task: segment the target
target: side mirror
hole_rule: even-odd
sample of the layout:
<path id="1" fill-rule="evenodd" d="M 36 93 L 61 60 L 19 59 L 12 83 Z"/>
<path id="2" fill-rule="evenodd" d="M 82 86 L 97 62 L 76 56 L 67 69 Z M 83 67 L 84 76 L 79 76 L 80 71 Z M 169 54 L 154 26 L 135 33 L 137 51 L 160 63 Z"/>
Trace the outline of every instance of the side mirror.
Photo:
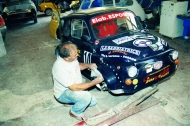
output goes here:
<path id="1" fill-rule="evenodd" d="M 90 41 L 90 37 L 86 35 L 82 35 L 84 36 L 81 36 L 81 40 L 86 41 L 84 42 L 89 42 Z"/>

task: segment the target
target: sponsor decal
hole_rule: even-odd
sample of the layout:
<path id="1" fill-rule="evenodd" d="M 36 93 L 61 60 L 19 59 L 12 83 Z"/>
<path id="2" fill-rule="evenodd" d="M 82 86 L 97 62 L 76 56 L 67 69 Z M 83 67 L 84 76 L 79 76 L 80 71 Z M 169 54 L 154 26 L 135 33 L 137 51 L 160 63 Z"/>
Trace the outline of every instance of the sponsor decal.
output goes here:
<path id="1" fill-rule="evenodd" d="M 146 68 L 146 73 L 148 73 L 152 72 L 152 67 L 147 69 Z"/>
<path id="2" fill-rule="evenodd" d="M 127 36 L 112 40 L 112 41 L 118 45 L 121 44 L 131 41 L 136 39 L 148 39 L 155 40 L 154 36 L 150 35 L 145 36 L 139 35 L 135 35 L 131 36 Z M 147 40 L 147 41 L 148 41 L 149 40 Z"/>
<path id="3" fill-rule="evenodd" d="M 127 53 L 122 51 L 117 50 L 113 50 L 108 52 L 109 55 L 113 53 L 119 53 L 125 55 L 127 55 Z"/>
<path id="4" fill-rule="evenodd" d="M 130 60 L 135 61 L 136 61 L 136 59 L 128 56 L 124 56 L 122 57 Z"/>
<path id="5" fill-rule="evenodd" d="M 140 35 L 136 35 L 130 36 L 134 39 L 148 39 L 155 40 L 155 39 L 153 35 L 148 34 L 145 36 Z"/>
<path id="6" fill-rule="evenodd" d="M 146 47 L 152 44 L 153 43 L 149 40 L 143 39 L 138 39 L 134 41 L 133 44 L 134 45 L 137 47 Z"/>
<path id="7" fill-rule="evenodd" d="M 162 47 L 164 46 L 162 45 L 167 46 L 167 42 L 166 42 L 162 39 L 158 37 L 158 42 L 156 42 L 156 43 L 149 46 L 153 51 L 157 51 L 165 49 Z"/>
<path id="8" fill-rule="evenodd" d="M 77 52 L 80 56 L 81 51 L 81 49 L 80 51 L 78 48 Z"/>
<path id="9" fill-rule="evenodd" d="M 134 17 L 134 15 L 132 13 L 128 12 L 116 12 L 114 13 L 106 14 L 94 17 L 95 18 L 92 18 L 90 23 L 93 24 L 94 24 L 108 20 L 119 18 L 130 17 Z"/>
<path id="10" fill-rule="evenodd" d="M 124 37 L 123 37 L 113 40 L 112 41 L 117 44 L 117 45 L 122 44 L 126 42 L 134 40 L 133 39 L 133 38 L 126 36 Z"/>
<path id="11" fill-rule="evenodd" d="M 122 57 L 119 55 L 109 55 L 101 54 L 102 57 Z"/>
<path id="12" fill-rule="evenodd" d="M 121 57 L 118 55 L 107 55 L 107 57 Z"/>
<path id="13" fill-rule="evenodd" d="M 157 81 L 155 80 L 163 78 L 168 75 L 169 75 L 170 69 L 169 71 L 169 66 L 171 65 L 169 65 L 165 67 L 153 73 L 152 73 L 143 79 L 143 83 L 144 81 L 146 85 L 147 84 L 153 81 Z"/>
<path id="14" fill-rule="evenodd" d="M 167 42 L 166 42 L 162 39 L 158 37 L 158 42 L 162 43 L 163 45 L 167 46 Z"/>
<path id="15" fill-rule="evenodd" d="M 101 46 L 100 51 L 109 51 L 116 50 L 125 52 L 137 55 L 140 55 L 140 51 L 135 49 L 128 48 L 124 47 L 110 46 Z"/>
<path id="16" fill-rule="evenodd" d="M 103 54 L 100 55 L 103 57 L 107 57 L 107 55 Z"/>
<path id="17" fill-rule="evenodd" d="M 91 63 L 92 53 L 88 52 L 89 51 L 84 51 L 83 60 L 84 58 L 84 63 Z"/>
<path id="18" fill-rule="evenodd" d="M 156 42 L 156 43 L 149 46 L 153 51 L 156 51 L 164 49 L 163 48 L 163 46 L 161 42 Z"/>

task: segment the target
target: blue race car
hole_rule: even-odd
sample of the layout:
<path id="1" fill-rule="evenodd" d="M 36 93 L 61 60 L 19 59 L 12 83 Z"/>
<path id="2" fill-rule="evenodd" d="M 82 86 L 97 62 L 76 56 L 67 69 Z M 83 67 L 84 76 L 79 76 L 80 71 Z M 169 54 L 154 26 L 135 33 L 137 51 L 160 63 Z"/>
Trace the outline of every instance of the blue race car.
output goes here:
<path id="1" fill-rule="evenodd" d="M 61 18 L 59 27 L 59 31 L 57 36 L 60 36 L 61 42 L 71 41 L 78 46 L 79 59 L 78 57 L 79 62 L 88 63 L 96 63 L 98 67 L 98 71 L 101 73 L 105 80 L 100 85 L 101 90 L 107 90 L 111 93 L 114 94 L 133 93 L 149 86 L 155 85 L 155 84 L 171 77 L 175 72 L 177 68 L 179 63 L 178 56 L 178 52 L 174 48 L 170 47 L 166 41 L 147 32 L 143 27 L 138 17 L 131 11 L 125 8 L 121 7 L 100 7 L 96 8 L 92 8 L 75 12 Z M 82 71 L 82 74 L 89 79 L 92 80 L 94 77 L 90 76 L 92 71 L 89 69 Z M 56 55 L 57 53 L 57 47 L 56 49 Z"/>

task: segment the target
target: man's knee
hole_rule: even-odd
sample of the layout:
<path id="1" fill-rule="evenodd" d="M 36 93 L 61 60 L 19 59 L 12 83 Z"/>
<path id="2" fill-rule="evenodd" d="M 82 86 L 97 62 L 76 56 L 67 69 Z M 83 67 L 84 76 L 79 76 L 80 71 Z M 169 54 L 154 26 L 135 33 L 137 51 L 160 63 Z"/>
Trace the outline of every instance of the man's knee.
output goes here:
<path id="1" fill-rule="evenodd" d="M 90 102 L 92 98 L 92 96 L 89 92 L 85 91 L 84 90 L 83 98 L 85 101 L 90 103 Z"/>

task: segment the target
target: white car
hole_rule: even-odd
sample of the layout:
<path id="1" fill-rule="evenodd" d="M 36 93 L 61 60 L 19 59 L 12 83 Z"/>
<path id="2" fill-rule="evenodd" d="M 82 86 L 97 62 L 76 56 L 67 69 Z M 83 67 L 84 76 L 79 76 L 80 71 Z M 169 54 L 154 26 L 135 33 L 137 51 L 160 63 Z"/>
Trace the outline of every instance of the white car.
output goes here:
<path id="1" fill-rule="evenodd" d="M 6 36 L 7 28 L 4 21 L 3 17 L 0 15 L 0 31 L 2 35 L 3 41 L 5 40 Z"/>
<path id="2" fill-rule="evenodd" d="M 79 10 L 82 10 L 94 7 L 106 7 L 106 6 L 110 7 L 108 6 L 112 7 L 110 6 L 117 7 L 125 7 L 130 10 L 134 12 L 137 15 L 135 16 L 139 16 L 141 19 L 141 21 L 144 21 L 145 19 L 145 13 L 143 9 L 139 3 L 135 0 L 83 0 L 81 3 Z"/>
<path id="3" fill-rule="evenodd" d="M 29 0 L 6 0 L 6 7 L 4 7 L 2 15 L 4 19 L 7 26 L 11 24 L 13 21 L 22 19 L 33 20 L 34 20 L 34 23 L 37 23 L 37 10 L 35 4 L 34 5 L 33 1 Z"/>

